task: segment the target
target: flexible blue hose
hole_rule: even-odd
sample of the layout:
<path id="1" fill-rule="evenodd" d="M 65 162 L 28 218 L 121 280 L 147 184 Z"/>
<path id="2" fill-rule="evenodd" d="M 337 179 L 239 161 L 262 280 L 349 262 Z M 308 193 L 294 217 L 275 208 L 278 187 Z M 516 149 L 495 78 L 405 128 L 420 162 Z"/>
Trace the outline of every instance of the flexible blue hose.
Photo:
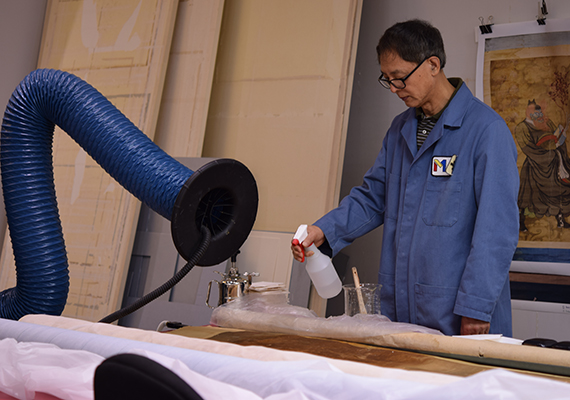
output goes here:
<path id="1" fill-rule="evenodd" d="M 78 143 L 91 157 L 125 188 L 159 214 L 170 220 L 177 195 L 193 172 L 169 156 L 157 146 L 100 93 L 86 82 L 67 72 L 43 69 L 30 73 L 15 90 L 7 106 L 2 125 L 0 145 L 0 163 L 6 213 L 17 271 L 17 286 L 0 293 L 0 318 L 18 319 L 27 314 L 42 314 L 60 315 L 64 309 L 69 288 L 68 263 L 54 187 L 52 151 L 54 126 L 58 125 Z"/>

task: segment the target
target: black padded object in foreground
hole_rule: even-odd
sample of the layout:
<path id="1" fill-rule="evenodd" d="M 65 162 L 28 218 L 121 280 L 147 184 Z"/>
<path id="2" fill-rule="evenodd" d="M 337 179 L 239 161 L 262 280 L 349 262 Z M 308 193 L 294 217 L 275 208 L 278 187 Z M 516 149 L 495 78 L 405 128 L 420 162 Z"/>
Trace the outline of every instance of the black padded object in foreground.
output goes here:
<path id="1" fill-rule="evenodd" d="M 102 362 L 96 369 L 94 379 L 94 400 L 154 400 L 158 399 L 179 400 L 204 400 L 189 385 L 173 372 L 156 362 L 140 355 L 130 354 L 121 354 L 111 357 Z"/>

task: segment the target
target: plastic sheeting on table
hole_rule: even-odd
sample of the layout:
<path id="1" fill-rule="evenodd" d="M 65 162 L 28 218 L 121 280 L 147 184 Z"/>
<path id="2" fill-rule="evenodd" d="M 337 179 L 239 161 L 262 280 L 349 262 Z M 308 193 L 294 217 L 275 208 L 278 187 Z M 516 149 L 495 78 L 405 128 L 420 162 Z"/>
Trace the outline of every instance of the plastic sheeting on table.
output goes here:
<path id="1" fill-rule="evenodd" d="M 440 331 L 414 324 L 390 321 L 386 316 L 375 314 L 357 314 L 353 316 L 344 315 L 325 318 L 319 317 L 312 311 L 305 308 L 288 304 L 286 295 L 276 292 L 271 293 L 249 294 L 218 307 L 212 313 L 210 323 L 225 328 L 235 328 L 277 333 L 298 334 L 307 336 L 356 341 L 366 338 L 392 334 L 413 332 L 437 335 L 442 335 Z"/>

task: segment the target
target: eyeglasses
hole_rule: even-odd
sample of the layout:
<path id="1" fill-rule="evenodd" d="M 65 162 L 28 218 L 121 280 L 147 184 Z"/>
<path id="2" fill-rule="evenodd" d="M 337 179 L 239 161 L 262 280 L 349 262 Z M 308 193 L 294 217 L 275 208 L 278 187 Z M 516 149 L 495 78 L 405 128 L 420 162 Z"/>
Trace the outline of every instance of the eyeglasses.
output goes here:
<path id="1" fill-rule="evenodd" d="M 378 79 L 378 81 L 384 88 L 388 89 L 392 86 L 393 86 L 397 89 L 403 89 L 407 86 L 406 85 L 405 81 L 428 59 L 432 56 L 428 56 L 430 57 L 427 57 L 421 62 L 407 75 L 403 78 L 399 79 L 395 79 L 389 80 L 383 77 L 383 72 Z"/>

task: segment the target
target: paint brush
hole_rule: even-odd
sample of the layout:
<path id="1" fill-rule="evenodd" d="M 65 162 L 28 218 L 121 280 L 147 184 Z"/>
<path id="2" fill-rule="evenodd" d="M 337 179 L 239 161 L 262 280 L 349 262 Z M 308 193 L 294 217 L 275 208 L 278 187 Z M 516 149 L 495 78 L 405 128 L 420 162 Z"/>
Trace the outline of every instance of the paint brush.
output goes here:
<path id="1" fill-rule="evenodd" d="M 358 274 L 356 267 L 352 267 L 353 278 L 357 296 L 359 307 L 360 313 L 363 314 L 367 314 L 366 308 L 363 299 L 361 288 L 361 286 Z"/>

